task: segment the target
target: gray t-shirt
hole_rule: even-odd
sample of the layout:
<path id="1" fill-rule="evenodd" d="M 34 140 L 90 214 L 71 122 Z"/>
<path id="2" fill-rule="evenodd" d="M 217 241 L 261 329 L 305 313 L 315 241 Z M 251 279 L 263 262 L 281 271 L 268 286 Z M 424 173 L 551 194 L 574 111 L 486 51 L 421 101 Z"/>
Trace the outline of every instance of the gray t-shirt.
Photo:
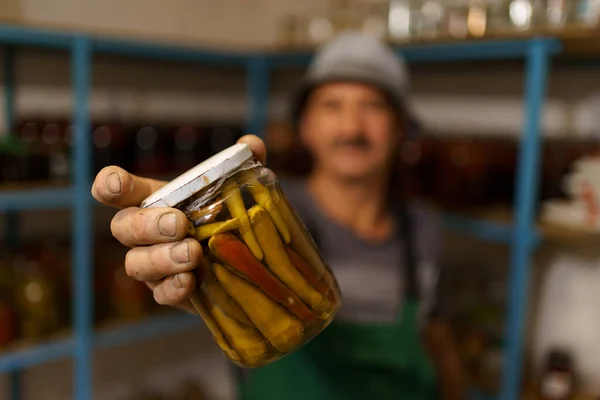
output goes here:
<path id="1" fill-rule="evenodd" d="M 318 208 L 308 191 L 304 180 L 294 179 L 283 179 L 279 182 L 286 196 L 301 218 L 310 229 L 317 232 L 320 249 L 326 262 L 331 268 L 339 283 L 343 299 L 342 306 L 336 317 L 337 321 L 355 322 L 386 323 L 392 321 L 399 313 L 403 305 L 405 285 L 405 257 L 401 243 L 401 232 L 398 226 L 388 240 L 376 244 L 367 242 L 358 237 L 345 227 L 330 219 Z M 437 292 L 439 272 L 436 258 L 440 244 L 440 224 L 434 213 L 422 207 L 410 205 L 408 212 L 412 224 L 414 253 L 417 266 L 416 274 L 421 304 L 421 322 L 432 314 L 437 305 Z"/>

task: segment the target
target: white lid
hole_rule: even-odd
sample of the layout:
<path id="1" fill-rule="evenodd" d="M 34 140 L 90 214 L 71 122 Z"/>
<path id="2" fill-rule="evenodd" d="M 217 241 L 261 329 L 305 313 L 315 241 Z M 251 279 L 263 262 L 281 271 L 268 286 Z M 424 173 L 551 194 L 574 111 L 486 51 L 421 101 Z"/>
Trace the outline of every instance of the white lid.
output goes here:
<path id="1" fill-rule="evenodd" d="M 174 207 L 180 203 L 236 169 L 253 156 L 251 149 L 247 144 L 236 144 L 207 159 L 174 179 L 145 199 L 141 204 L 141 208 L 158 207 Z"/>

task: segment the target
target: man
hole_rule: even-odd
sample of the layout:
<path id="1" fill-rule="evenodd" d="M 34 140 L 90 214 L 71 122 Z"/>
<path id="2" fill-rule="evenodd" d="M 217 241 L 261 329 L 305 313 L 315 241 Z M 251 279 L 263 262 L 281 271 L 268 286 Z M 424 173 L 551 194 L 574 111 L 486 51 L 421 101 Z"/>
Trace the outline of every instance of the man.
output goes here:
<path id="1" fill-rule="evenodd" d="M 317 54 L 292 103 L 292 118 L 301 143 L 311 155 L 312 169 L 306 181 L 282 182 L 284 191 L 315 237 L 324 256 L 340 283 L 344 303 L 333 323 L 319 336 L 297 351 L 267 366 L 244 372 L 241 387 L 243 398 L 268 400 L 323 399 L 430 399 L 439 394 L 448 399 L 466 399 L 466 383 L 449 328 L 435 313 L 437 225 L 431 213 L 392 198 L 393 165 L 401 145 L 414 123 L 408 102 L 408 75 L 403 61 L 389 49 L 371 37 L 348 32 L 336 38 Z M 197 284 L 191 271 L 200 261 L 203 251 L 197 242 L 186 238 L 186 219 L 182 213 L 171 209 L 138 209 L 139 202 L 165 183 L 131 175 L 117 167 L 107 167 L 98 174 L 92 190 L 95 198 L 106 204 L 122 208 L 110 223 L 114 236 L 131 249 L 126 256 L 126 270 L 132 278 L 148 283 L 158 303 L 181 307 L 193 312 L 186 298 Z M 259 160 L 266 161 L 266 147 L 257 136 L 246 136 L 239 140 L 250 145 Z"/>

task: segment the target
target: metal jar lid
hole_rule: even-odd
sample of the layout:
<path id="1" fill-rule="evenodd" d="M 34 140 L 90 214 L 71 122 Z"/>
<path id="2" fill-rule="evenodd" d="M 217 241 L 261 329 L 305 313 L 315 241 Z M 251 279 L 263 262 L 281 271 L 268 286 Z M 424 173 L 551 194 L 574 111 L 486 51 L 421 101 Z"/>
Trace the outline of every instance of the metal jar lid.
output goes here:
<path id="1" fill-rule="evenodd" d="M 246 144 L 236 144 L 207 159 L 174 179 L 145 199 L 141 204 L 141 208 L 160 207 L 174 207 L 225 176 L 230 174 L 253 157 L 250 147 Z"/>

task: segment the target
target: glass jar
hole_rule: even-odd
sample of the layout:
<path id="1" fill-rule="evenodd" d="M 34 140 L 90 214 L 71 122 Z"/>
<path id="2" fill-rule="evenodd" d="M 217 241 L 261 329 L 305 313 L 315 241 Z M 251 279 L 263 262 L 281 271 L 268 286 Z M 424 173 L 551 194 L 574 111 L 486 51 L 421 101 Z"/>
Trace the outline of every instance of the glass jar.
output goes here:
<path id="1" fill-rule="evenodd" d="M 303 345 L 315 337 L 329 325 L 341 304 L 341 293 L 337 282 L 304 225 L 285 196 L 274 173 L 254 160 L 250 148 L 244 144 L 236 144 L 208 159 L 175 179 L 143 201 L 141 207 L 174 207 L 184 212 L 190 221 L 189 236 L 199 241 L 204 249 L 204 262 L 195 271 L 201 283 L 190 299 L 197 311 L 209 328 L 218 346 L 229 359 L 240 367 L 253 368 L 273 362 Z"/>

